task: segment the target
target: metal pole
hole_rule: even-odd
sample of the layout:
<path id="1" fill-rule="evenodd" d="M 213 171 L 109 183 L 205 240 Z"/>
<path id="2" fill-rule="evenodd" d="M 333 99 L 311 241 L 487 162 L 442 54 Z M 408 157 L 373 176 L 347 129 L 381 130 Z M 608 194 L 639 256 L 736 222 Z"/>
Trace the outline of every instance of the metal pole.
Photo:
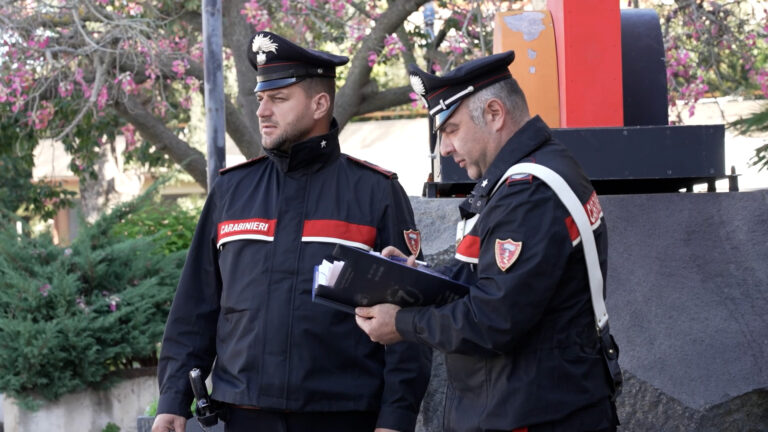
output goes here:
<path id="1" fill-rule="evenodd" d="M 204 62 L 204 102 L 206 113 L 207 152 L 208 162 L 207 183 L 209 192 L 218 175 L 218 171 L 225 167 L 225 113 L 223 79 L 222 48 L 222 13 L 220 0 L 203 0 L 203 18 Z"/>

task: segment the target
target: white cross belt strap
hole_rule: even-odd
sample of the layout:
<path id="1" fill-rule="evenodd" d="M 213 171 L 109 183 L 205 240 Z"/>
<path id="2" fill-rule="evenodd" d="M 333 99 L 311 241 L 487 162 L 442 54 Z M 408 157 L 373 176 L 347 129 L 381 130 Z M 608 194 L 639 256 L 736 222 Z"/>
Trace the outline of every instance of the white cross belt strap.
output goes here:
<path id="1" fill-rule="evenodd" d="M 596 324 L 599 330 L 603 330 L 609 321 L 603 296 L 603 278 L 599 262 L 594 235 L 587 214 L 578 198 L 562 177 L 554 171 L 542 165 L 531 163 L 519 163 L 509 168 L 496 185 L 491 195 L 503 184 L 508 177 L 518 174 L 531 174 L 545 182 L 555 193 L 566 207 L 576 224 L 582 240 L 590 286 L 591 298 Z"/>

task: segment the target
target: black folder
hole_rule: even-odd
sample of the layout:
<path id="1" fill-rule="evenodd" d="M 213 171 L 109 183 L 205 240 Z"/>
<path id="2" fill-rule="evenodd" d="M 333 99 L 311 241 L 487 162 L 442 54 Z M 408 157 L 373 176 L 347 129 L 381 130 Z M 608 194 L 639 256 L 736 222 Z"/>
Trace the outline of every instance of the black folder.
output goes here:
<path id="1" fill-rule="evenodd" d="M 355 306 L 370 306 L 382 303 L 392 303 L 402 307 L 436 305 L 440 306 L 456 300 L 466 295 L 469 291 L 469 286 L 454 280 L 425 266 L 411 267 L 402 262 L 358 249 L 338 244 L 328 261 L 343 261 L 343 266 L 332 286 L 323 285 L 315 281 L 313 288 L 313 301 L 353 314 Z"/>

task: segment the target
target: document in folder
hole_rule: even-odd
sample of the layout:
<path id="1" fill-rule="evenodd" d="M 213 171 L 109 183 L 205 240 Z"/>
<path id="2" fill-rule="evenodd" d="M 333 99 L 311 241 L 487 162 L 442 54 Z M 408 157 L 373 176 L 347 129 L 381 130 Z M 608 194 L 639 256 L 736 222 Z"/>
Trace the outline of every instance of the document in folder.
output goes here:
<path id="1" fill-rule="evenodd" d="M 315 267 L 315 274 L 313 286 L 313 301 L 353 314 L 355 306 L 370 306 L 382 303 L 393 303 L 402 307 L 434 305 L 443 305 L 465 296 L 469 290 L 469 286 L 453 280 L 423 265 L 413 268 L 396 259 L 386 258 L 375 252 L 368 252 L 338 244 L 331 256 Z"/>

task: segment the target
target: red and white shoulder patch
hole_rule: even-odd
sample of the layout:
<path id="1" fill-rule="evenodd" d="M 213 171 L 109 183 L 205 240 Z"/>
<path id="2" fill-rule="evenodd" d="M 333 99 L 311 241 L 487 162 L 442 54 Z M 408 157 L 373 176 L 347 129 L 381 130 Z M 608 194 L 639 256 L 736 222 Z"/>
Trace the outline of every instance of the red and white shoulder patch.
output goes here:
<path id="1" fill-rule="evenodd" d="M 587 202 L 583 205 L 588 217 L 592 230 L 594 231 L 600 226 L 603 215 L 603 211 L 596 192 L 593 192 Z M 566 216 L 565 223 L 567 228 L 573 245 L 577 245 L 581 240 L 580 234 L 577 226 L 572 216 Z"/>
<path id="2" fill-rule="evenodd" d="M 511 239 L 501 240 L 496 238 L 495 247 L 495 256 L 498 267 L 504 272 L 518 259 L 522 248 L 522 242 L 517 242 Z"/>

